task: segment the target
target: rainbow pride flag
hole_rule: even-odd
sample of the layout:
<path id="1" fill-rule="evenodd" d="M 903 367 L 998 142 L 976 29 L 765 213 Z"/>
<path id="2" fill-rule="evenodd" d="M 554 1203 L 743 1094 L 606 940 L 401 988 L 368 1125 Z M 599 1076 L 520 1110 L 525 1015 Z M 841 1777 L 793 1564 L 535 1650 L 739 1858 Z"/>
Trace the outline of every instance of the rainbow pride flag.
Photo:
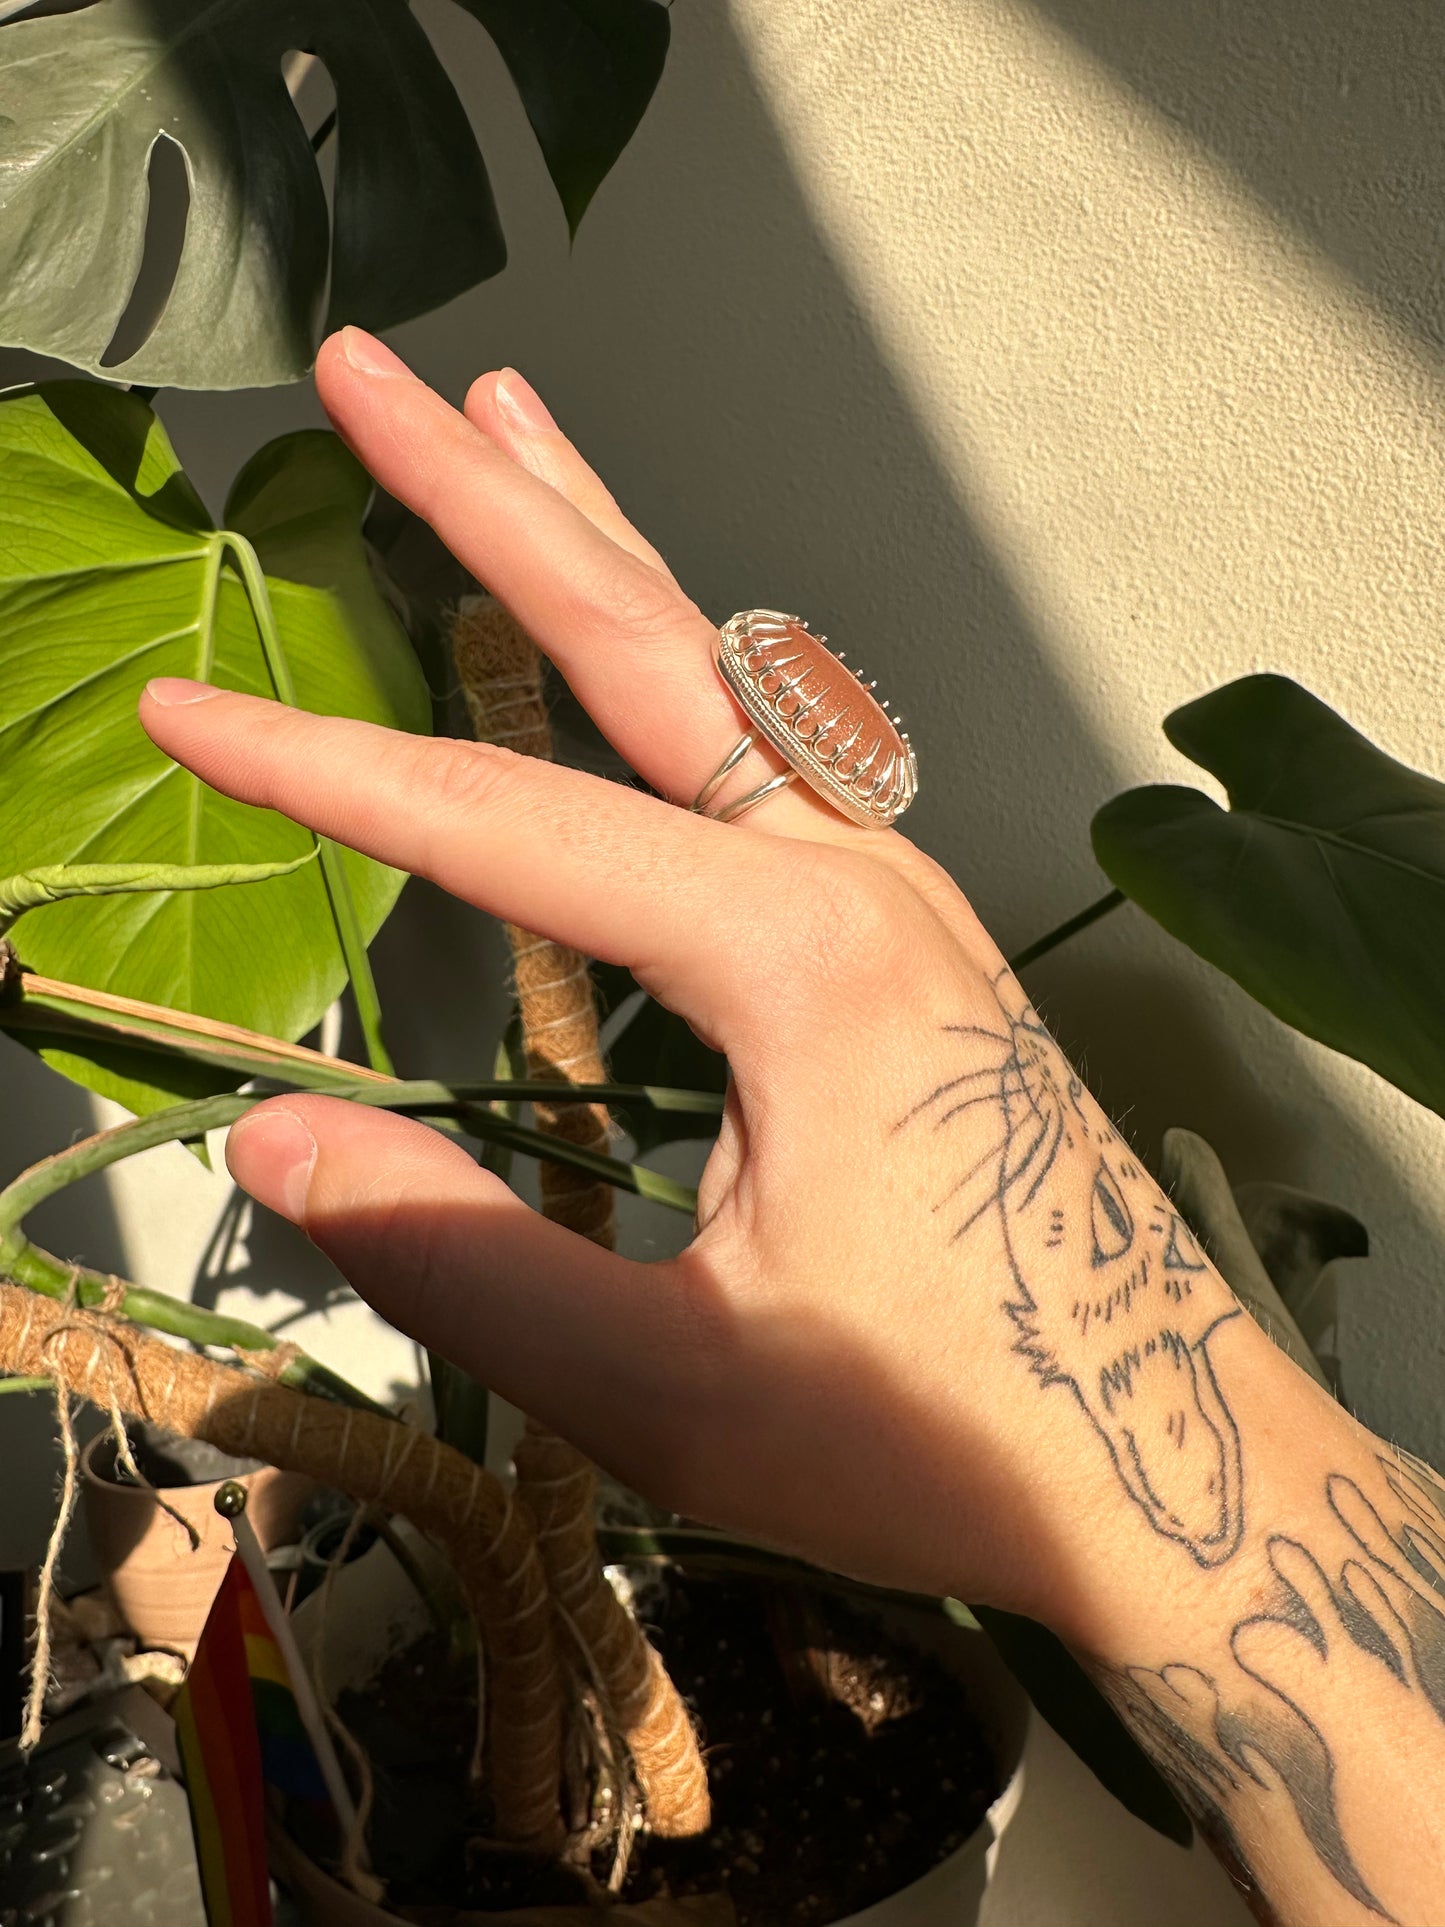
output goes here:
<path id="1" fill-rule="evenodd" d="M 331 1809 L 315 1754 L 299 1715 L 288 1670 L 240 1555 L 231 1559 L 173 1711 L 186 1780 L 209 1927 L 273 1927 L 265 1839 L 266 1787 L 293 1799 Z"/>

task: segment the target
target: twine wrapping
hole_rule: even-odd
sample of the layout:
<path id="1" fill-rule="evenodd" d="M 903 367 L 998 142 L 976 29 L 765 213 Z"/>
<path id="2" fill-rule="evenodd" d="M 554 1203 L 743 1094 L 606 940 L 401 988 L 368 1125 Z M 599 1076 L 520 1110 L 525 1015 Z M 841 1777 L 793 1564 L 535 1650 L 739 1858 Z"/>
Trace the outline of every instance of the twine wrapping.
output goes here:
<path id="1" fill-rule="evenodd" d="M 658 1656 L 606 1580 L 595 1539 L 596 1473 L 585 1457 L 561 1439 L 531 1422 L 515 1456 L 519 1494 L 537 1521 L 538 1543 L 556 1606 L 585 1643 L 606 1698 L 606 1714 L 627 1739 L 652 1831 L 671 1838 L 705 1832 L 711 1817 L 706 1771 L 690 1719 Z M 543 694 L 541 657 L 535 645 L 500 604 L 477 598 L 460 610 L 451 629 L 455 662 L 477 738 L 551 761 L 554 747 Z M 586 961 L 572 949 L 508 924 L 528 1077 L 586 1084 L 605 1082 L 594 993 Z M 616 1237 L 613 1187 L 544 1161 L 539 1167 L 541 1204 L 546 1217 L 610 1250 Z M 611 1125 L 605 1105 L 535 1106 L 538 1129 L 598 1151 L 610 1149 Z"/>
<path id="2" fill-rule="evenodd" d="M 18 1285 L 0 1282 L 0 1372 L 53 1377 L 62 1396 L 74 1393 L 187 1436 L 203 1439 L 235 1457 L 254 1457 L 339 1488 L 358 1501 L 399 1512 L 441 1545 L 463 1584 L 487 1656 L 489 1697 L 488 1774 L 498 1836 L 547 1852 L 559 1852 L 565 1837 L 559 1809 L 565 1687 L 531 1518 L 488 1473 L 429 1435 L 376 1415 L 331 1403 L 168 1345 L 113 1317 L 55 1304 Z"/>

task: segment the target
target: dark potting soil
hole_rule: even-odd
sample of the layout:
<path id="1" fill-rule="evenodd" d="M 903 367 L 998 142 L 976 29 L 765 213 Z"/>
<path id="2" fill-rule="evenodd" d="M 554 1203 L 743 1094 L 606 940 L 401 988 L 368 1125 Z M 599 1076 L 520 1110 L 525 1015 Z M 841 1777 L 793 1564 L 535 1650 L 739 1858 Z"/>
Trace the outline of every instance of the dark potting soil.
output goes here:
<path id="1" fill-rule="evenodd" d="M 971 1835 L 1000 1789 L 996 1765 L 962 1687 L 936 1660 L 891 1637 L 876 1619 L 820 1591 L 737 1577 L 700 1579 L 670 1573 L 645 1599 L 648 1628 L 701 1729 L 714 1801 L 713 1828 L 693 1842 L 640 1838 L 621 1899 L 729 1892 L 741 1927 L 824 1927 L 881 1900 L 924 1874 Z M 371 1758 L 377 1786 L 371 1837 L 374 1866 L 387 1877 L 391 1905 L 403 1909 L 445 1906 L 490 1910 L 586 1900 L 584 1879 L 561 1867 L 475 1845 L 486 1824 L 467 1797 L 467 1765 L 475 1737 L 475 1685 L 471 1661 L 450 1656 L 433 1635 L 394 1659 L 364 1694 L 343 1694 L 337 1709 Z"/>
<path id="2" fill-rule="evenodd" d="M 890 1636 L 878 1620 L 821 1591 L 740 1579 L 675 1586 L 650 1627 L 672 1677 L 699 1721 L 715 1807 L 711 1831 L 694 1842 L 640 1842 L 624 1898 L 729 1891 L 742 1927 L 822 1927 L 874 1904 L 926 1873 L 972 1834 L 1000 1789 L 997 1766 L 960 1682 L 935 1659 Z"/>

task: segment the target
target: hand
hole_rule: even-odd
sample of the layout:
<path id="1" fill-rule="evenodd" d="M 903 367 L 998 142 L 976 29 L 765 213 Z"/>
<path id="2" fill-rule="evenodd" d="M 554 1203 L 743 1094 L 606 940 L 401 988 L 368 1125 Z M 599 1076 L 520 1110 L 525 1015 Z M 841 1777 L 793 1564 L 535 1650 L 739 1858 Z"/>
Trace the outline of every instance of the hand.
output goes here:
<path id="1" fill-rule="evenodd" d="M 955 885 L 898 833 L 858 830 L 794 787 L 727 827 L 617 785 L 484 746 L 416 738 L 171 683 L 147 692 L 141 719 L 158 744 L 214 786 L 436 882 L 482 908 L 635 971 L 641 983 L 729 1057 L 733 1080 L 722 1131 L 702 1179 L 698 1236 L 677 1261 L 649 1266 L 597 1250 L 538 1217 L 452 1143 L 416 1124 L 320 1097 L 274 1099 L 233 1128 L 228 1161 L 240 1184 L 303 1228 L 389 1321 L 464 1366 L 664 1504 L 884 1581 L 998 1601 L 1046 1616 L 1090 1520 L 1208 1566 L 1237 1540 L 1238 1440 L 1214 1378 L 1214 1353 L 1250 1343 L 1232 1299 L 1071 1072 Z M 421 514 L 538 640 L 618 749 L 660 795 L 688 803 L 741 730 L 710 657 L 714 630 L 526 389 L 511 376 L 484 376 L 457 414 L 371 339 L 349 329 L 322 350 L 317 385 L 336 426 L 382 483 Z"/>

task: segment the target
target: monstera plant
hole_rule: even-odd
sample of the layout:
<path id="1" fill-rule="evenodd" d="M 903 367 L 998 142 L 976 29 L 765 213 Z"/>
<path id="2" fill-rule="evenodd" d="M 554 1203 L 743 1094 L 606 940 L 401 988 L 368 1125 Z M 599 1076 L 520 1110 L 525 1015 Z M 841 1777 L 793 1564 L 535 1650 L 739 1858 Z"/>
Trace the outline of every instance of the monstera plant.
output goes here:
<path id="1" fill-rule="evenodd" d="M 1295 1030 L 1365 1064 L 1421 1105 L 1445 1117 L 1445 1005 L 1439 961 L 1445 942 L 1445 784 L 1392 758 L 1314 694 L 1280 674 L 1241 678 L 1174 711 L 1163 724 L 1169 741 L 1224 786 L 1226 804 L 1187 785 L 1154 784 L 1127 791 L 1101 807 L 1092 821 L 1093 852 L 1115 888 L 1014 959 L 1020 969 L 1130 901 Z M 1348 1212 L 1268 1181 L 1252 1181 L 1231 1192 L 1215 1153 L 1191 1132 L 1166 1132 L 1160 1174 L 1242 1301 L 1304 1368 L 1338 1394 L 1341 1362 L 1330 1350 L 1339 1314 L 1333 1260 L 1366 1255 L 1366 1231 Z"/>
<path id="2" fill-rule="evenodd" d="M 108 0 L 44 18 L 10 0 L 0 14 L 0 128 L 0 341 L 153 387 L 225 389 L 291 382 L 307 373 L 320 334 L 347 323 L 383 330 L 439 306 L 502 269 L 507 255 L 487 173 L 462 100 L 406 0 Z M 456 0 L 491 36 L 514 79 L 572 232 L 648 106 L 666 55 L 670 21 L 661 0 Z M 122 359 L 110 352 L 141 267 L 147 227 L 148 173 L 162 143 L 182 158 L 189 198 L 170 291 L 147 337 Z M 335 112 L 309 135 L 288 89 L 310 55 L 324 66 L 335 92 Z M 316 149 L 335 147 L 334 190 L 329 207 Z"/>
<path id="3" fill-rule="evenodd" d="M 188 675 L 414 731 L 430 726 L 431 704 L 412 643 L 437 614 L 396 594 L 364 537 L 370 483 L 334 436 L 284 435 L 252 456 L 213 519 L 179 465 L 149 391 L 274 385 L 303 376 L 322 332 L 346 322 L 382 329 L 437 306 L 502 268 L 505 250 L 481 151 L 453 84 L 405 0 L 111 0 L 60 13 L 0 2 L 0 342 L 56 357 L 80 373 L 0 398 L 0 1026 L 63 1074 L 135 1112 L 135 1121 L 35 1165 L 0 1194 L 0 1299 L 25 1290 L 248 1357 L 277 1349 L 273 1333 L 86 1270 L 33 1244 L 22 1223 L 34 1203 L 119 1158 L 229 1122 L 266 1087 L 317 1088 L 439 1120 L 498 1156 L 528 1152 L 688 1211 L 693 1195 L 648 1167 L 547 1136 L 517 1119 L 520 1102 L 569 1094 L 512 1078 L 424 1085 L 393 1077 L 366 948 L 400 893 L 398 874 L 208 792 L 152 748 L 134 720 L 138 691 L 153 675 Z M 1445 1064 L 1432 967 L 1445 935 L 1445 789 L 1383 756 L 1316 699 L 1279 678 L 1249 678 L 1171 717 L 1171 737 L 1227 784 L 1229 810 L 1188 789 L 1139 789 L 1103 809 L 1094 846 L 1117 890 L 1015 959 L 1019 968 L 1128 896 L 1292 1024 L 1370 1064 L 1436 1110 L 1445 1109 Z M 492 36 L 519 93 L 572 231 L 636 126 L 662 71 L 669 19 L 659 0 L 454 0 Z M 1360 1249 L 1361 1233 L 1295 1198 L 1222 1199 L 1207 1150 L 1176 1145 L 1173 1175 L 1239 1291 L 1281 1330 L 1280 1300 L 1305 1343 L 1325 1261 Z M 713 1129 L 726 1067 L 619 972 L 605 973 L 614 1082 L 569 1095 L 614 1104 L 643 1156 L 664 1142 Z M 1026 1620 L 978 1614 L 1049 1718 L 1131 1808 L 1176 1838 L 1189 1833 L 1177 1804 L 1064 1648 Z M 350 1407 L 344 1438 L 394 1421 L 322 1365 L 291 1348 L 273 1363 L 277 1393 L 318 1395 L 277 1420 L 284 1441 L 327 1440 L 322 1405 Z M 168 248 L 173 273 L 138 326 L 132 298 L 151 241 L 150 198 L 167 160 L 185 176 Z M 436 1363 L 439 1437 L 481 1457 L 480 1393 Z M 349 985 L 369 1063 L 346 1064 L 298 1044 Z M 308 62 L 330 76 L 336 110 L 308 128 L 292 91 Z"/>

